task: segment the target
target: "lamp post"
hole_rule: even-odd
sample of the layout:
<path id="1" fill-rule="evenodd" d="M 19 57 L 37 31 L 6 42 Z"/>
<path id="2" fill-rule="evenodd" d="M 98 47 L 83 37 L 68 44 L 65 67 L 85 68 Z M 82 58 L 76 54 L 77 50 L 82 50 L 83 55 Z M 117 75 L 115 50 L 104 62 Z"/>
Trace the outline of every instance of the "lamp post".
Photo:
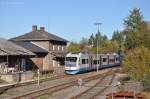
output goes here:
<path id="1" fill-rule="evenodd" d="M 96 55 L 97 59 L 97 65 L 96 63 L 97 67 L 97 73 L 99 69 L 98 64 L 98 40 L 99 38 L 97 36 L 97 57 Z M 103 24 L 101 23 L 96 23 L 94 24 L 98 26 L 98 30 L 97 33 L 99 33 L 99 26 Z"/>

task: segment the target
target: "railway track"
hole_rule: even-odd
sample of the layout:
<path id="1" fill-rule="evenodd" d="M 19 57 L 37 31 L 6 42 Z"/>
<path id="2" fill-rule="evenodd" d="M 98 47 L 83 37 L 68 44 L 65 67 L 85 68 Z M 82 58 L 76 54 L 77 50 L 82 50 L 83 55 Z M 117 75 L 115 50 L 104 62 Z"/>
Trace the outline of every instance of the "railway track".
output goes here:
<path id="1" fill-rule="evenodd" d="M 30 85 L 38 83 L 37 82 L 37 80 L 33 80 L 31 81 L 26 82 L 16 83 L 10 84 L 1 86 L 0 89 L 0 94 L 1 94 L 8 90 L 13 88 L 17 88 Z M 47 81 L 54 80 L 58 79 L 63 78 L 71 77 L 71 75 L 69 75 L 63 74 L 65 75 L 61 75 L 57 76 L 58 75 L 46 78 L 40 79 L 40 83 Z M 78 75 L 82 75 L 84 74 L 79 74 L 77 75 L 73 75 L 74 77 L 78 77 Z"/>
<path id="2" fill-rule="evenodd" d="M 94 99 L 98 96 L 102 94 L 100 93 L 102 93 L 110 86 L 106 86 L 106 87 L 99 91 L 97 93 L 90 97 L 90 99 Z M 112 84 L 115 77 L 115 73 L 113 73 L 112 77 L 109 83 L 107 84 L 110 85 Z"/>
<path id="3" fill-rule="evenodd" d="M 31 92 L 25 93 L 25 94 L 14 97 L 9 98 L 11 99 L 22 99 L 20 98 L 27 99 L 36 99 L 38 97 L 51 93 L 59 91 L 64 89 L 67 88 L 74 86 L 78 85 L 77 84 L 77 80 L 75 80 L 70 82 L 69 82 L 54 86 L 50 87 L 51 86 L 48 86 L 39 90 L 36 90 Z M 86 82 L 94 80 L 100 78 L 100 77 L 105 75 L 107 73 L 101 73 L 103 74 L 99 74 L 92 76 L 83 78 L 84 82 Z M 106 72 L 108 73 L 113 70 L 111 69 L 108 71 Z"/>
<path id="4" fill-rule="evenodd" d="M 108 85 L 111 85 L 114 79 L 115 75 L 114 71 L 110 71 L 112 72 L 107 73 L 101 77 L 99 81 L 92 86 L 86 90 L 77 95 L 70 98 L 71 99 L 95 99 L 95 97 L 96 97 L 106 90 L 108 87 L 108 86 L 104 87 L 100 87 L 103 85 L 101 85 L 104 80 L 105 79 L 109 79 L 106 77 L 112 76 L 110 80 L 111 81 L 107 81 L 109 82 Z"/>
<path id="5" fill-rule="evenodd" d="M 21 83 L 17 83 L 5 85 L 0 87 L 0 94 L 1 94 L 8 90 L 8 89 L 21 87 L 26 86 L 33 84 L 36 84 L 37 82 L 37 80 L 32 80 L 34 81 L 23 82 Z M 50 78 L 40 79 L 40 83 L 51 80 L 53 80 L 61 78 L 70 77 L 70 75 L 61 75 L 57 76 L 54 76 Z"/>

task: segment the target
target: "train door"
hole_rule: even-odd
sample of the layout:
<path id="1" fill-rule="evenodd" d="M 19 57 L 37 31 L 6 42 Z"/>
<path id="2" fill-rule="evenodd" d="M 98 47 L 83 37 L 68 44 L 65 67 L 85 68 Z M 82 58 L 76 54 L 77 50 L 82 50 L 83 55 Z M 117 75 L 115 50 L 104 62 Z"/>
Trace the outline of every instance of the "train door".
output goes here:
<path id="1" fill-rule="evenodd" d="M 100 54 L 99 59 L 99 66 L 101 69 L 102 65 L 102 56 Z"/>
<path id="2" fill-rule="evenodd" d="M 81 54 L 80 61 L 81 61 L 80 68 L 81 71 L 88 71 L 89 67 L 89 56 L 87 54 L 83 54 L 82 56 Z"/>
<path id="3" fill-rule="evenodd" d="M 106 67 L 108 64 L 108 59 L 107 55 L 102 55 L 102 67 Z"/>
<path id="4" fill-rule="evenodd" d="M 109 54 L 109 65 L 111 66 L 115 64 L 115 55 L 111 54 L 110 56 Z"/>

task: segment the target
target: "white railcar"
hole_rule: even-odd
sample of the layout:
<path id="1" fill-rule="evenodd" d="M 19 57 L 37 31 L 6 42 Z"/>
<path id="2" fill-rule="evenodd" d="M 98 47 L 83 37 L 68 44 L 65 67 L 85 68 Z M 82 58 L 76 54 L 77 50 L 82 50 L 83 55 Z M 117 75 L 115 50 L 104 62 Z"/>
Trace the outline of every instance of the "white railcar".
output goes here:
<path id="1" fill-rule="evenodd" d="M 119 55 L 115 53 L 111 54 L 92 54 L 80 52 L 81 53 L 68 53 L 65 58 L 65 73 L 68 74 L 76 74 L 89 71 L 96 70 L 98 67 L 98 69 L 110 67 L 120 65 L 120 60 Z"/>

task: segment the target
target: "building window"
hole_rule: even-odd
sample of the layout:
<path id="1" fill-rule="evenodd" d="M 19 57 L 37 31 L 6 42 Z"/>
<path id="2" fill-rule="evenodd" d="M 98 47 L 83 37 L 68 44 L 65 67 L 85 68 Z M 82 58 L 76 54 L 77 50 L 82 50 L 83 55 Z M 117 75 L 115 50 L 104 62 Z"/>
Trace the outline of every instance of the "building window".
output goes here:
<path id="1" fill-rule="evenodd" d="M 82 64 L 88 64 L 88 59 L 82 59 Z"/>
<path id="2" fill-rule="evenodd" d="M 62 45 L 62 50 L 63 52 L 64 48 Z"/>
<path id="3" fill-rule="evenodd" d="M 58 47 L 58 52 L 59 50 L 59 45 Z"/>
<path id="4" fill-rule="evenodd" d="M 55 46 L 53 44 L 53 49 L 51 50 L 55 50 Z"/>
<path id="5" fill-rule="evenodd" d="M 53 59 L 53 67 L 55 67 L 55 61 Z"/>

